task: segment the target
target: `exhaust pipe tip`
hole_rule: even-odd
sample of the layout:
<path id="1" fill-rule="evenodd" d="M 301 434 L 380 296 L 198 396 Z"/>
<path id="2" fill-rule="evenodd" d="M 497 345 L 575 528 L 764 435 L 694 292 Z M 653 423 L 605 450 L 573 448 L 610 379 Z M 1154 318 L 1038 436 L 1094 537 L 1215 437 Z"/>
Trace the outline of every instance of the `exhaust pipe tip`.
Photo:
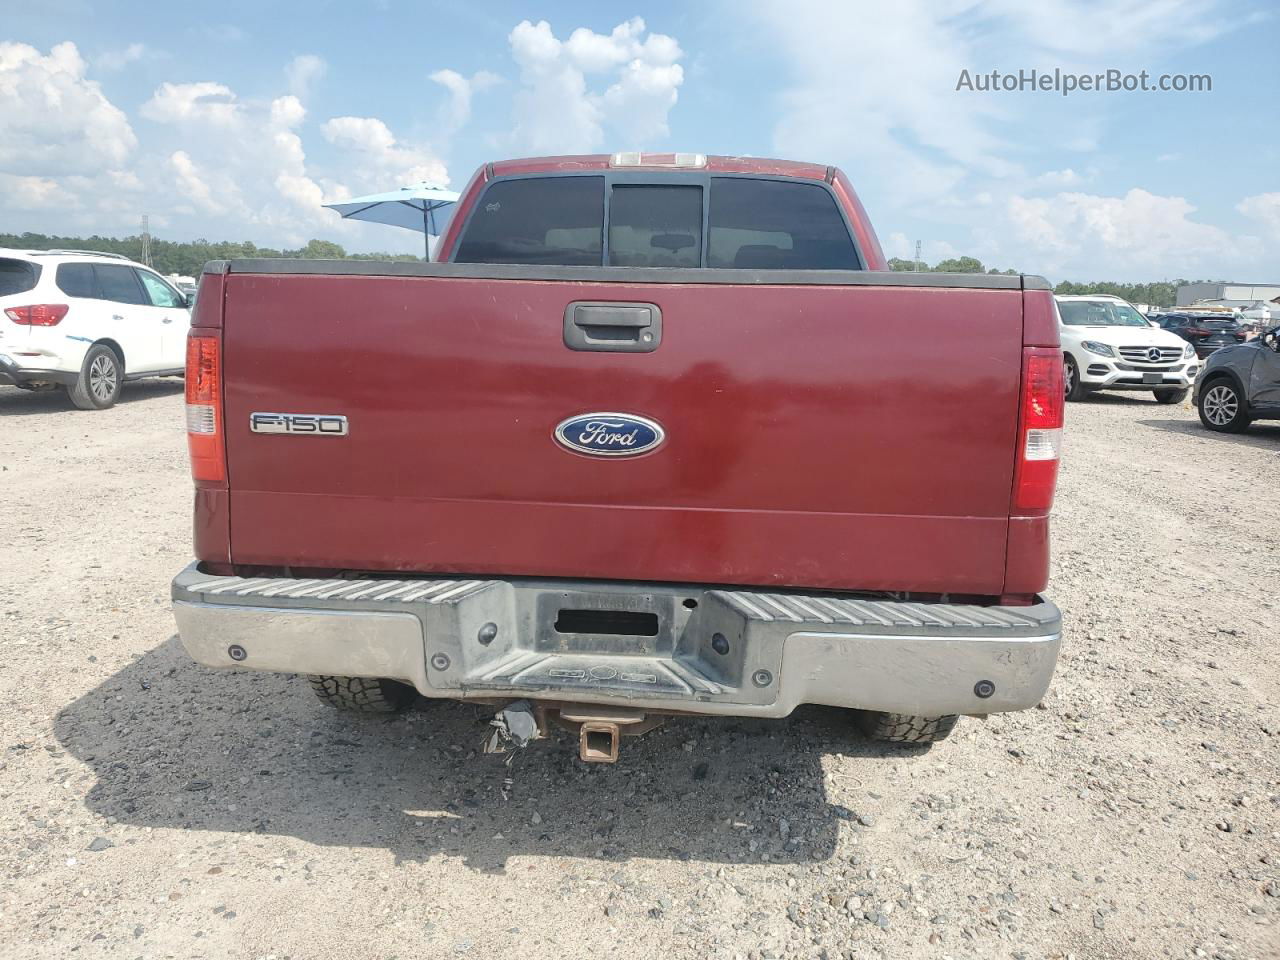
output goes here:
<path id="1" fill-rule="evenodd" d="M 621 734 L 617 723 L 598 721 L 584 721 L 580 728 L 580 757 L 582 761 L 593 763 L 614 763 L 618 759 Z"/>

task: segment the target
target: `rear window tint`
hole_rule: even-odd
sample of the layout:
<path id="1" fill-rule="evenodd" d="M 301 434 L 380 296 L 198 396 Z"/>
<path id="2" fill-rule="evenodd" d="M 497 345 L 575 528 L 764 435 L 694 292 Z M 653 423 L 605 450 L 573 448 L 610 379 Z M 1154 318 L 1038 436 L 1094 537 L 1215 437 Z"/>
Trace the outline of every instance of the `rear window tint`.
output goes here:
<path id="1" fill-rule="evenodd" d="M 40 275 L 41 267 L 28 261 L 12 259 L 0 259 L 0 296 L 12 295 L 28 292 L 34 288 Z"/>
<path id="2" fill-rule="evenodd" d="M 129 304 L 141 305 L 147 303 L 144 293 L 133 269 L 125 266 L 95 264 L 93 269 L 97 277 L 102 298 L 111 301 Z"/>
<path id="3" fill-rule="evenodd" d="M 601 266 L 603 254 L 604 181 L 602 177 L 579 176 L 575 177 L 550 177 L 497 181 L 489 185 L 482 195 L 462 234 L 455 262 L 587 266 Z"/>
<path id="4" fill-rule="evenodd" d="M 832 195 L 823 187 L 816 184 L 737 178 L 716 177 L 712 179 L 708 234 L 708 267 L 717 268 L 764 269 L 860 269 L 860 264 L 848 230 Z"/>
<path id="5" fill-rule="evenodd" d="M 91 263 L 64 263 L 57 266 L 55 277 L 55 282 L 59 289 L 68 296 L 84 298 L 99 298 L 97 283 Z"/>
<path id="6" fill-rule="evenodd" d="M 615 266 L 660 267 L 697 267 L 701 264 L 703 192 L 700 186 L 618 185 L 612 188 L 609 217 L 609 264 Z"/>

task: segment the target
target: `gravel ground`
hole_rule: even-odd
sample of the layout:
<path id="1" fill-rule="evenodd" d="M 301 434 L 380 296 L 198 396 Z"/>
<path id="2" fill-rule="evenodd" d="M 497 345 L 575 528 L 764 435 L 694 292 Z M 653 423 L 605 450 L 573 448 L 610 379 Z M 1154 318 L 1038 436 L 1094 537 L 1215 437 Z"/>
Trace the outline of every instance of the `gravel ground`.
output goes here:
<path id="1" fill-rule="evenodd" d="M 167 581 L 189 558 L 189 492 L 178 385 L 129 384 L 122 404 L 107 413 L 76 413 L 60 398 L 0 388 L 0 938 L 3 957 L 485 957 L 682 957 L 1037 958 L 1280 957 L 1280 647 L 1277 642 L 1280 426 L 1230 438 L 1202 431 L 1190 407 L 1161 407 L 1144 397 L 1103 396 L 1070 407 L 1050 595 L 1062 606 L 1068 629 L 1057 680 L 1040 710 L 962 722 L 952 739 L 928 752 L 880 749 L 849 734 L 839 712 L 807 710 L 783 722 L 681 720 L 625 745 L 617 766 L 582 766 L 567 742 L 534 745 L 512 763 L 478 753 L 486 716 L 475 707 L 438 703 L 388 721 L 350 718 L 324 708 L 297 678 L 209 672 L 189 662 L 174 635 Z"/>

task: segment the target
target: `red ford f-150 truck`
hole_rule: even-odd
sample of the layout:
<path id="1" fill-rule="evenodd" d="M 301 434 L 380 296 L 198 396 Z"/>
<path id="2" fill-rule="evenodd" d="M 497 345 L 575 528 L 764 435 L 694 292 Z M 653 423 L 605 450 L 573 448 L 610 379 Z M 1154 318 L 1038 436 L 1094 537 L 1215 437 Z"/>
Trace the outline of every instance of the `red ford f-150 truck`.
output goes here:
<path id="1" fill-rule="evenodd" d="M 944 738 L 958 717 L 1029 708 L 1043 697 L 1055 666 L 1062 627 L 1058 609 L 1043 596 L 1064 399 L 1057 319 L 1048 284 L 1033 276 L 892 273 L 847 177 L 830 166 L 749 158 L 622 154 L 487 163 L 466 187 L 434 263 L 234 259 L 205 266 L 190 333 L 185 400 L 195 495 L 195 561 L 173 581 L 174 609 L 186 650 L 207 667 L 307 674 L 322 700 L 356 710 L 397 711 L 421 696 L 493 703 L 497 730 L 522 744 L 557 719 L 579 732 L 583 759 L 614 760 L 620 734 L 640 732 L 671 713 L 783 717 L 803 703 L 846 707 L 874 738 L 922 742 Z"/>

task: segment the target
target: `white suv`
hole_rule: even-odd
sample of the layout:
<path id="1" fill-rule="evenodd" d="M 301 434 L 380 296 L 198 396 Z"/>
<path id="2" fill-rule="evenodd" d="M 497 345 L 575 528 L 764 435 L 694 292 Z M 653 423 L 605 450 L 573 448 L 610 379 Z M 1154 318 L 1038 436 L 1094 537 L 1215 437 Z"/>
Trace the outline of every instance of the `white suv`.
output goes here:
<path id="1" fill-rule="evenodd" d="M 1068 400 L 1079 400 L 1096 390 L 1150 390 L 1159 403 L 1174 404 L 1184 400 L 1201 368 L 1193 346 L 1177 336 L 1152 324 L 1129 303 L 1117 297 L 1095 295 L 1091 296 L 1060 296 L 1056 298 L 1059 313 L 1061 342 L 1064 355 L 1064 384 Z"/>
<path id="2" fill-rule="evenodd" d="M 116 403 L 124 380 L 183 375 L 190 315 L 188 298 L 152 270 L 118 255 L 76 251 L 25 251 L 0 248 L 0 382 L 32 390 L 60 385 L 80 409 L 104 409 Z"/>

